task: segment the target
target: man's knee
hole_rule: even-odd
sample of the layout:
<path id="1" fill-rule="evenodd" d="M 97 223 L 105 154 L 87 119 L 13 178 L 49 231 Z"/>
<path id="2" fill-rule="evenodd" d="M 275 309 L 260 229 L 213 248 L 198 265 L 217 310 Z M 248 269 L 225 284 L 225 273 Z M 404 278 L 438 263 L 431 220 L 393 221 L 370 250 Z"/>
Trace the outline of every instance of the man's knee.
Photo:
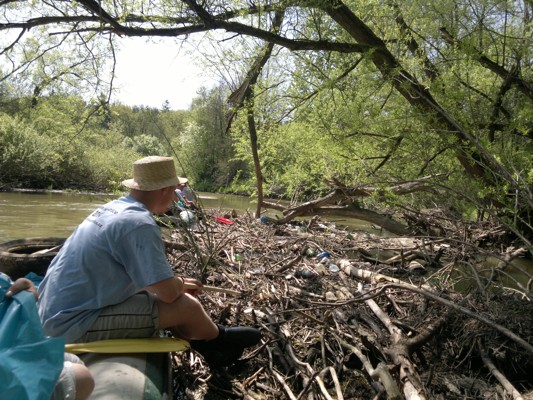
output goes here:
<path id="1" fill-rule="evenodd" d="M 184 294 L 172 303 L 164 303 L 158 300 L 159 322 L 161 329 L 173 327 L 185 323 L 190 320 L 196 318 L 201 314 L 205 313 L 201 304 L 197 298 L 188 294 Z"/>

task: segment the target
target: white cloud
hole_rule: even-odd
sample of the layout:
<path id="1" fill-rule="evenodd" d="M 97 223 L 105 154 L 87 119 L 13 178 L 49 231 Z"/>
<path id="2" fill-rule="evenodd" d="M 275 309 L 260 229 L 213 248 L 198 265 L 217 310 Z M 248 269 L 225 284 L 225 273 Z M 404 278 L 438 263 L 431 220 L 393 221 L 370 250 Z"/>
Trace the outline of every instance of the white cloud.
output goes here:
<path id="1" fill-rule="evenodd" d="M 118 89 L 112 100 L 131 106 L 146 106 L 160 108 L 165 100 L 169 101 L 172 109 L 188 109 L 199 88 L 203 86 L 209 87 L 213 85 L 214 79 L 210 79 L 207 75 L 175 40 L 167 39 L 162 39 L 156 43 L 147 42 L 145 38 L 123 38 L 120 43 L 121 48 L 117 53 L 116 77 L 114 86 Z"/>

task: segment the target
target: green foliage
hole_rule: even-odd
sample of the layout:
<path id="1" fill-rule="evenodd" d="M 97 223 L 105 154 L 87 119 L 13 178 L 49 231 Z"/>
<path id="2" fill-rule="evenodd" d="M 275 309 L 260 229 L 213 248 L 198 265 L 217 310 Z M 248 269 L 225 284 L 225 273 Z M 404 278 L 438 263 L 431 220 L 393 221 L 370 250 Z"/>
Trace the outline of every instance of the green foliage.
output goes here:
<path id="1" fill-rule="evenodd" d="M 19 187 L 27 185 L 31 187 L 40 187 L 40 182 L 45 182 L 49 179 L 51 172 L 57 159 L 54 149 L 53 143 L 45 137 L 41 136 L 33 127 L 19 119 L 14 118 L 2 113 L 0 119 L 0 186 L 15 187 Z"/>
<path id="2" fill-rule="evenodd" d="M 228 185 L 237 173 L 236 164 L 231 161 L 233 154 L 230 136 L 225 133 L 224 118 L 225 105 L 221 87 L 210 90 L 203 89 L 199 92 L 199 96 L 192 102 L 190 121 L 173 144 L 177 152 L 177 158 L 182 169 L 182 174 L 191 179 L 196 190 L 205 191 L 215 191 Z"/>
<path id="3" fill-rule="evenodd" d="M 134 151 L 144 156 L 155 155 L 167 155 L 162 142 L 156 138 L 156 137 L 144 134 L 132 137 L 126 137 L 124 140 L 124 146 L 130 148 Z"/>
<path id="4" fill-rule="evenodd" d="M 130 150 L 122 145 L 123 136 L 111 130 L 101 130 L 97 118 L 94 125 L 87 119 L 91 111 L 80 98 L 65 96 L 54 96 L 47 98 L 42 98 L 35 107 L 20 107 L 17 119 L 1 114 L 0 144 L 1 185 L 7 187 L 44 188 L 62 189 L 66 188 L 98 191 L 103 190 L 115 190 L 121 181 L 131 174 L 131 163 L 139 157 L 139 153 Z"/>
<path id="5" fill-rule="evenodd" d="M 408 0 L 400 2 L 374 0 L 341 2 L 356 16 L 343 15 L 343 24 L 335 21 L 327 0 L 276 2 L 277 11 L 286 6 L 281 33 L 292 46 L 276 45 L 254 88 L 255 97 L 245 107 L 253 107 L 263 178 L 267 194 L 304 200 L 324 194 L 333 187 L 364 185 L 382 189 L 365 202 L 397 206 L 453 208 L 470 216 L 498 207 L 505 218 L 519 216 L 528 225 L 533 204 L 531 193 L 533 163 L 532 80 L 530 3 L 489 0 L 470 2 Z M 55 48 L 45 53 L 40 46 L 55 45 L 61 36 L 50 35 L 41 42 L 32 36 L 23 52 L 19 45 L 5 53 L 8 57 L 39 60 L 28 69 L 28 78 L 11 87 L 2 81 L 1 94 L 23 93 L 18 101 L 3 99 L 0 103 L 23 127 L 25 146 L 31 148 L 29 137 L 38 136 L 44 153 L 51 151 L 53 161 L 44 178 L 48 184 L 69 186 L 99 170 L 87 181 L 91 186 L 116 184 L 128 160 L 155 152 L 175 155 L 181 174 L 189 177 L 197 190 L 229 190 L 251 193 L 257 190 L 245 109 L 238 112 L 229 135 L 225 132 L 228 93 L 222 88 L 201 91 L 188 112 L 172 112 L 165 103 L 160 110 L 116 104 L 108 106 L 102 97 L 89 106 L 78 96 L 71 96 L 77 83 L 68 67 L 80 58 L 83 45 L 62 60 Z M 248 37 L 259 29 L 270 30 L 273 14 L 263 8 L 240 7 L 243 2 L 205 2 L 206 12 L 215 14 L 220 25 L 236 11 L 231 35 L 217 37 L 215 50 L 202 56 L 230 82 L 232 91 L 239 87 L 264 49 L 264 37 Z M 125 15 L 143 15 L 137 26 L 174 28 L 175 20 L 187 27 L 191 12 L 185 5 L 154 2 L 139 9 L 133 3 L 122 9 L 113 8 L 121 22 Z M 428 178 L 432 189 L 407 196 L 397 196 L 387 189 L 391 184 Z M 79 21 L 91 33 L 72 40 L 90 45 L 95 26 Z M 362 50 L 338 51 L 327 47 L 342 43 L 361 45 Z M 92 77 L 83 61 L 74 71 Z M 94 71 L 104 64 L 105 57 L 94 57 Z M 294 49 L 314 40 L 315 49 Z M 106 47 L 99 45 L 97 55 L 104 55 Z M 116 166 L 104 158 L 116 159 L 122 157 Z M 41 3 L 35 12 L 48 7 Z M 68 16 L 72 9 L 60 9 Z"/>

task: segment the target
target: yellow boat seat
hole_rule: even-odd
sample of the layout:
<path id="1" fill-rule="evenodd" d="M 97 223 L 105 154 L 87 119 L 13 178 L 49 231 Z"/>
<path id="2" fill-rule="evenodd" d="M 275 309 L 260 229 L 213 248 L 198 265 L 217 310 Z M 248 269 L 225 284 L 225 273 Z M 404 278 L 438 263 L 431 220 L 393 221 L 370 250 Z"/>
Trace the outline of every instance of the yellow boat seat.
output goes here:
<path id="1" fill-rule="evenodd" d="M 157 337 L 151 338 L 110 339 L 84 343 L 74 343 L 65 345 L 65 351 L 71 353 L 77 354 L 86 353 L 149 353 L 172 352 L 181 352 L 189 349 L 190 345 L 188 341 L 176 338 Z"/>

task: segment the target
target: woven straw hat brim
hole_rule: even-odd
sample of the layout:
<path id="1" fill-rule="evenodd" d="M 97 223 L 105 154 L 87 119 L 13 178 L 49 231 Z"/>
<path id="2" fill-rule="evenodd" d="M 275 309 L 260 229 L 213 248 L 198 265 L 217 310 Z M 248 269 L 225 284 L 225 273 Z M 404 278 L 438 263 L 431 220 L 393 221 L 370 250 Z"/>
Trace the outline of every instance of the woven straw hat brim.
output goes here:
<path id="1" fill-rule="evenodd" d="M 133 178 L 125 180 L 121 183 L 127 188 L 145 191 L 151 191 L 173 186 L 177 186 L 180 182 L 176 172 L 173 160 L 171 157 L 149 156 L 135 162 L 133 166 Z"/>
<path id="2" fill-rule="evenodd" d="M 172 186 L 176 186 L 180 183 L 178 179 L 174 178 L 175 179 L 169 179 L 164 181 L 149 183 L 151 184 L 145 183 L 138 183 L 133 179 L 129 179 L 122 182 L 122 185 L 130 189 L 134 189 L 144 191 L 149 191 L 156 190 Z"/>

